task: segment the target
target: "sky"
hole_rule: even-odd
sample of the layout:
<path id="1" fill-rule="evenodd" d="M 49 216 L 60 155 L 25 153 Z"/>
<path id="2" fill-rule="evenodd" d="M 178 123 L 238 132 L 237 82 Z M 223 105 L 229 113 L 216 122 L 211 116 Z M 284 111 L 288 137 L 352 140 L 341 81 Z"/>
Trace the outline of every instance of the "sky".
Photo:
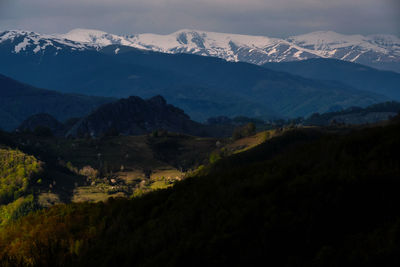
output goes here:
<path id="1" fill-rule="evenodd" d="M 163 34 L 171 33 L 181 29 L 192 29 L 221 32 L 269 36 L 274 37 L 285 37 L 320 30 L 330 30 L 346 34 L 361 34 L 365 35 L 380 33 L 393 34 L 400 37 L 400 0 L 0 0 L 0 30 L 20 29 L 33 31 L 41 33 L 64 33 L 76 28 L 96 29 L 116 34 L 154 33 Z"/>

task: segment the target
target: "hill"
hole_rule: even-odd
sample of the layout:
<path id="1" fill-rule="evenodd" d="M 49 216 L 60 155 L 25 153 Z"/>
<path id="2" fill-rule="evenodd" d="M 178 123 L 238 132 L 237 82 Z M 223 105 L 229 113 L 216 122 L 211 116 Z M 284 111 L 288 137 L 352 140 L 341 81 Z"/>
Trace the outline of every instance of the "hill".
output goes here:
<path id="1" fill-rule="evenodd" d="M 23 132 L 29 131 L 30 132 L 35 132 L 36 134 L 59 135 L 63 136 L 65 133 L 66 127 L 52 116 L 46 113 L 38 113 L 40 114 L 35 114 L 31 116 L 26 119 L 17 127 L 16 131 Z"/>
<path id="2" fill-rule="evenodd" d="M 388 120 L 392 117 L 394 117 L 400 113 L 400 102 L 386 102 L 369 106 L 365 108 L 353 107 L 343 110 L 321 114 L 318 113 L 314 114 L 303 121 L 303 125 L 318 126 L 326 126 L 334 124 L 345 124 L 349 125 L 366 124 L 373 124 L 382 121 Z"/>
<path id="3" fill-rule="evenodd" d="M 71 194 L 75 183 L 79 184 L 83 181 L 82 177 L 71 172 L 66 168 L 56 164 L 56 160 L 47 158 L 36 152 L 38 143 L 30 145 L 31 149 L 26 150 L 26 143 L 30 143 L 29 137 L 21 140 L 7 133 L 0 132 L 0 226 L 9 222 L 13 222 L 19 218 L 35 210 L 62 202 L 69 202 L 68 195 Z"/>
<path id="4" fill-rule="evenodd" d="M 33 195 L 30 195 L 29 185 L 35 183 L 42 171 L 42 163 L 32 156 L 24 154 L 20 151 L 0 147 L 0 225 L 4 224 L 10 220 L 14 220 L 19 217 L 25 215 L 34 209 Z"/>
<path id="5" fill-rule="evenodd" d="M 32 265 L 97 266 L 117 265 L 122 266 L 138 265 L 143 266 L 241 266 L 258 264 L 288 266 L 396 266 L 399 262 L 399 196 L 398 192 L 400 163 L 398 159 L 400 125 L 396 122 L 383 126 L 335 133 L 331 133 L 312 128 L 289 131 L 247 151 L 220 160 L 170 189 L 156 192 L 132 200 L 112 199 L 103 204 L 81 204 L 61 205 L 29 215 L 12 225 L 8 225 L 0 230 L 0 258 L 2 264 L 23 264 L 29 261 Z"/>
<path id="6" fill-rule="evenodd" d="M 113 101 L 113 99 L 100 97 L 94 97 L 72 94 L 65 94 L 53 91 L 36 88 L 19 82 L 4 76 L 0 74 L 0 128 L 10 131 L 15 129 L 26 119 L 32 115 L 40 113 L 47 113 L 53 116 L 59 120 L 64 121 L 72 117 L 79 117 L 87 114 L 95 108 L 105 103 Z"/>
<path id="7" fill-rule="evenodd" d="M 300 61 L 273 63 L 267 63 L 262 66 L 277 71 L 282 71 L 307 78 L 319 80 L 334 80 L 351 86 L 358 89 L 384 95 L 394 100 L 400 101 L 400 73 L 378 70 L 367 66 L 345 61 L 330 59 L 323 59 L 319 58 Z"/>
<path id="8" fill-rule="evenodd" d="M 110 104 L 103 105 L 81 120 L 66 133 L 67 136 L 78 136 L 82 137 L 87 136 L 97 137 L 107 135 L 116 135 L 120 134 L 129 135 L 141 135 L 150 133 L 157 130 L 162 130 L 179 133 L 195 135 L 211 136 L 219 134 L 211 131 L 207 132 L 207 127 L 199 123 L 192 121 L 189 116 L 184 113 L 184 111 L 168 104 L 162 96 L 156 96 L 146 100 L 136 97 L 130 97 L 126 99 L 122 99 Z"/>

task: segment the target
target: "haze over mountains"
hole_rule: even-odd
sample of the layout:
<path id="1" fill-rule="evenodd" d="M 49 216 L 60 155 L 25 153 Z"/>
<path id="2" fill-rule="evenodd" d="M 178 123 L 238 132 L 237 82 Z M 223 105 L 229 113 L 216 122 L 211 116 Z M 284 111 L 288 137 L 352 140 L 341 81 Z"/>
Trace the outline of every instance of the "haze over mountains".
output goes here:
<path id="1" fill-rule="evenodd" d="M 229 61 L 241 61 L 260 65 L 270 62 L 282 62 L 303 60 L 313 58 L 333 58 L 367 65 L 378 68 L 400 72 L 400 40 L 397 36 L 383 34 L 366 36 L 358 35 L 345 35 L 330 31 L 319 31 L 301 35 L 293 36 L 284 39 L 261 36 L 240 35 L 236 34 L 210 32 L 184 29 L 168 35 L 146 34 L 137 34 L 120 36 L 96 30 L 76 29 L 64 34 L 57 34 L 49 35 L 23 31 L 7 31 L 0 34 L 0 43 L 20 39 L 11 49 L 16 53 L 26 52 L 41 53 L 54 50 L 58 51 L 65 46 L 80 50 L 97 49 L 111 45 L 122 45 L 147 50 L 168 53 L 185 53 L 222 58 Z M 118 53 L 117 47 L 114 52 Z"/>
<path id="2" fill-rule="evenodd" d="M 15 81 L 0 74 L 0 128 L 9 131 L 14 130 L 23 120 L 32 115 L 42 113 L 49 113 L 60 121 L 64 121 L 73 117 L 79 117 L 88 113 L 97 107 L 103 104 L 108 103 L 114 99 L 99 97 L 95 97 L 73 94 L 65 94 L 53 91 L 37 88 Z"/>
<path id="3" fill-rule="evenodd" d="M 286 62 L 281 62 L 277 63 L 273 62 L 267 63 L 262 66 L 272 70 L 281 71 L 312 79 L 338 81 L 349 85 L 361 90 L 363 90 L 385 95 L 400 102 L 400 77 L 399 73 L 388 71 L 380 71 L 370 67 L 363 65 L 340 60 L 332 59 L 314 58 L 309 60 Z"/>

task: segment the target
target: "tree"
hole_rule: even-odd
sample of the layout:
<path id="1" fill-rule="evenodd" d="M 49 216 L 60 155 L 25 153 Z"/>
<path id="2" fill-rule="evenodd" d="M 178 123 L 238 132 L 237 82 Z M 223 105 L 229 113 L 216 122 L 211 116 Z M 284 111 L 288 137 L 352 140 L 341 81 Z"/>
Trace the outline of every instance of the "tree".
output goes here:
<path id="1" fill-rule="evenodd" d="M 34 135 L 41 137 L 51 137 L 53 136 L 53 132 L 52 131 L 49 127 L 41 126 L 37 126 L 34 130 Z"/>
<path id="2" fill-rule="evenodd" d="M 85 166 L 79 171 L 79 175 L 80 174 L 87 177 L 92 180 L 95 180 L 98 176 L 99 172 L 90 166 Z"/>
<path id="3" fill-rule="evenodd" d="M 251 122 L 247 124 L 236 128 L 235 129 L 233 133 L 233 139 L 235 140 L 253 135 L 256 131 L 256 127 L 254 123 L 252 122 Z"/>

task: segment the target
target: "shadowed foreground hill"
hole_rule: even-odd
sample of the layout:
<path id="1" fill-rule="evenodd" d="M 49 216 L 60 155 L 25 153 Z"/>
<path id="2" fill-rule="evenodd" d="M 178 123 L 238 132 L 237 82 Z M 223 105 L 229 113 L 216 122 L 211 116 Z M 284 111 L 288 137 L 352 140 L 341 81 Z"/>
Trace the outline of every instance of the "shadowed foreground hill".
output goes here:
<path id="1" fill-rule="evenodd" d="M 261 264 L 275 266 L 397 266 L 400 262 L 400 197 L 398 190 L 400 183 L 400 160 L 397 156 L 400 149 L 400 123 L 386 126 L 358 130 L 345 134 L 327 134 L 313 129 L 294 130 L 273 139 L 249 151 L 220 160 L 199 172 L 197 176 L 186 180 L 167 190 L 155 192 L 133 200 L 111 199 L 107 203 L 61 205 L 30 215 L 0 230 L 0 266 L 11 266 L 21 264 L 36 266 L 252 266 Z"/>

